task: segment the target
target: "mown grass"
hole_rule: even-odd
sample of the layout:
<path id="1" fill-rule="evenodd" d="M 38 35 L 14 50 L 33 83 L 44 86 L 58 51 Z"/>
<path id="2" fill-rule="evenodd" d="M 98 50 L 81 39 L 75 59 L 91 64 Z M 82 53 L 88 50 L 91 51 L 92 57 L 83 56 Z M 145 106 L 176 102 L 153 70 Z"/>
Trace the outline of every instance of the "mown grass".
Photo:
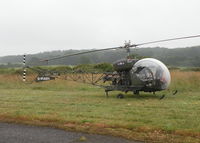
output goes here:
<path id="1" fill-rule="evenodd" d="M 155 95 L 148 93 L 143 93 L 139 96 L 134 96 L 128 93 L 124 99 L 117 99 L 116 96 L 117 92 L 110 93 L 109 98 L 105 98 L 103 89 L 88 85 L 59 79 L 54 81 L 29 84 L 22 83 L 17 76 L 11 75 L 0 75 L 0 120 L 2 121 L 33 124 L 57 127 L 69 130 L 89 132 L 92 133 L 107 134 L 124 137 L 126 138 L 151 142 L 200 142 L 200 72 L 190 72 L 176 71 L 176 70 L 172 72 L 172 83 L 169 91 L 160 92 Z M 177 95 L 173 96 L 171 92 L 176 89 L 179 91 Z M 162 100 L 158 99 L 164 94 L 167 96 Z"/>

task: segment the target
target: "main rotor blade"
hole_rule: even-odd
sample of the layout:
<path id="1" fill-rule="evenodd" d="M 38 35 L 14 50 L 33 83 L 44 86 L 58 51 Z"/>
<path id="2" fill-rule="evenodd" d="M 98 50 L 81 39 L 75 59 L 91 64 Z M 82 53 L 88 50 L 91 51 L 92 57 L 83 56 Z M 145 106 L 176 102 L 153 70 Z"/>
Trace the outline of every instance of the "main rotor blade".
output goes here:
<path id="1" fill-rule="evenodd" d="M 183 37 L 173 38 L 160 40 L 148 42 L 138 44 L 134 45 L 129 46 L 131 47 L 134 47 L 144 45 L 156 43 L 164 42 L 178 40 L 184 39 L 195 38 L 200 37 L 200 35 L 195 35 L 191 36 Z"/>
<path id="2" fill-rule="evenodd" d="M 177 40 L 186 39 L 200 37 L 200 35 L 194 35 L 192 36 L 182 37 L 167 39 L 154 41 L 142 43 L 138 44 L 128 45 L 117 47 L 109 48 L 101 49 L 93 50 L 82 52 L 72 54 L 61 56 L 55 57 L 53 58 L 40 60 L 41 62 L 54 60 L 61 59 L 67 57 L 69 57 L 83 54 L 92 53 L 96 52 L 109 50 L 116 49 L 124 48 L 129 47 L 136 47 L 138 46 L 150 44 L 164 42 Z"/>
<path id="3" fill-rule="evenodd" d="M 54 60 L 61 59 L 67 57 L 75 56 L 78 55 L 90 53 L 102 51 L 110 50 L 124 48 L 122 47 L 112 47 L 114 48 L 109 48 L 101 49 L 93 50 L 82 52 L 72 54 L 60 56 L 48 59 L 39 60 L 41 61 L 41 62 Z"/>

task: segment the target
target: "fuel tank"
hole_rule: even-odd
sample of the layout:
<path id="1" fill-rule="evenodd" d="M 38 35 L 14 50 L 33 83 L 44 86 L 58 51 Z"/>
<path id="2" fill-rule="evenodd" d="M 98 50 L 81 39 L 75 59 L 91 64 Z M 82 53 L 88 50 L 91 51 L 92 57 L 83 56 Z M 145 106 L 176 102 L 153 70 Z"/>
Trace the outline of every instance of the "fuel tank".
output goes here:
<path id="1" fill-rule="evenodd" d="M 119 60 L 114 63 L 113 64 L 114 70 L 118 72 L 124 71 L 128 71 L 131 70 L 134 65 L 138 60 L 136 59 L 121 59 Z"/>

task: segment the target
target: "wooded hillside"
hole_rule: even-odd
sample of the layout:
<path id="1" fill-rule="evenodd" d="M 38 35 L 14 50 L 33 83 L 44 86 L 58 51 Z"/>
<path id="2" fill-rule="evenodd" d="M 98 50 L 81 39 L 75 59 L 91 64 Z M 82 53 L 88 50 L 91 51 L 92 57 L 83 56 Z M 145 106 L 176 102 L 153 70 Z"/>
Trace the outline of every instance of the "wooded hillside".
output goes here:
<path id="1" fill-rule="evenodd" d="M 200 46 L 195 46 L 197 47 L 180 48 L 172 49 L 156 47 L 157 48 L 144 48 L 132 49 L 131 52 L 132 55 L 140 58 L 141 57 L 150 57 L 158 59 L 165 63 L 166 65 L 173 66 L 195 67 L 200 67 Z M 122 58 L 126 57 L 126 53 L 125 50 L 109 50 L 111 51 L 106 51 L 88 54 L 79 55 L 79 56 L 70 57 L 52 61 L 49 62 L 48 65 L 73 65 L 82 64 L 95 63 L 99 63 L 106 62 L 111 63 Z M 85 50 L 67 50 L 65 51 L 59 51 L 45 52 L 31 55 L 27 55 L 27 63 L 29 63 L 29 65 L 45 65 L 48 63 L 43 62 L 39 62 L 39 59 L 51 58 L 53 57 L 60 56 L 73 53 L 87 51 Z M 15 56 L 10 56 L 0 57 L 0 61 L 1 67 L 16 67 L 20 65 L 18 64 L 21 64 L 23 60 L 23 56 L 22 55 L 19 55 Z"/>

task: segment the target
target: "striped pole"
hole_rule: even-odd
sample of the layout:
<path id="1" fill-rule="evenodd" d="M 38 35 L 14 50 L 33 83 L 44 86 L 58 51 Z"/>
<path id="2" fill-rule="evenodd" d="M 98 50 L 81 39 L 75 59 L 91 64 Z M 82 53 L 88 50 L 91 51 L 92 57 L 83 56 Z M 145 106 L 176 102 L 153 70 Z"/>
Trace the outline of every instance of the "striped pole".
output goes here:
<path id="1" fill-rule="evenodd" d="M 24 66 L 23 71 L 23 82 L 26 82 L 26 66 L 25 68 L 26 64 L 26 55 L 24 55 L 23 58 L 23 68 Z"/>

